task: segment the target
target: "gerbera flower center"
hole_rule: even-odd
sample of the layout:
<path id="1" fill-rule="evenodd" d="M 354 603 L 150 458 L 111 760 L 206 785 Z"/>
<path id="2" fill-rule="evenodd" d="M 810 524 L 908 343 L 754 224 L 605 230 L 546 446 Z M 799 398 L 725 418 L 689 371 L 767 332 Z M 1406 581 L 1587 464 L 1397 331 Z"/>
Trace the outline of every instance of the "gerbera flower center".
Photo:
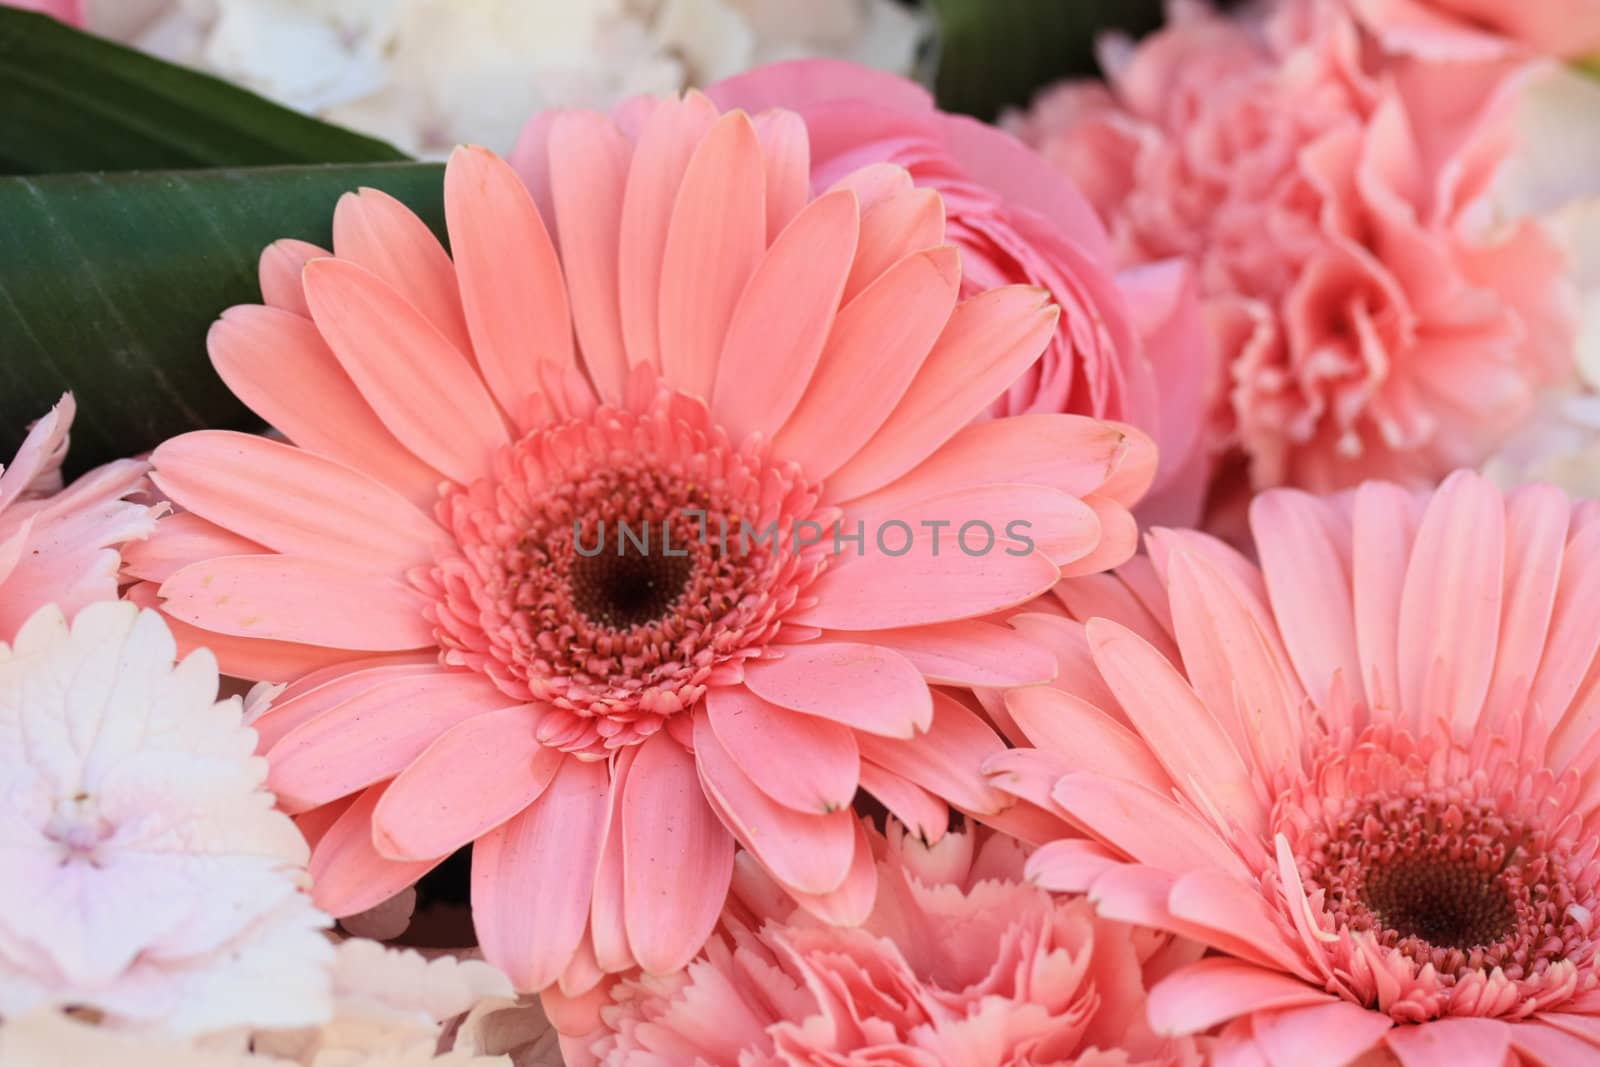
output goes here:
<path id="1" fill-rule="evenodd" d="M 1381 926 L 1402 941 L 1412 940 L 1443 948 L 1464 951 L 1498 942 L 1515 931 L 1516 913 L 1500 869 L 1485 869 L 1472 862 L 1421 856 L 1392 863 L 1367 875 L 1361 900 Z"/>
<path id="2" fill-rule="evenodd" d="M 445 662 L 482 671 L 513 698 L 549 706 L 538 727 L 544 743 L 595 756 L 651 735 L 672 715 L 694 704 L 712 681 L 737 671 L 742 660 L 761 655 L 780 632 L 784 615 L 827 561 L 822 547 L 796 543 L 795 523 L 818 518 L 817 494 L 792 464 L 772 461 L 758 445 L 734 447 L 694 401 L 663 391 L 643 410 L 602 407 L 590 414 L 533 431 L 497 456 L 493 477 L 447 491 L 438 510 L 455 543 L 440 549 L 435 569 L 420 583 L 436 598 L 433 614 Z"/>

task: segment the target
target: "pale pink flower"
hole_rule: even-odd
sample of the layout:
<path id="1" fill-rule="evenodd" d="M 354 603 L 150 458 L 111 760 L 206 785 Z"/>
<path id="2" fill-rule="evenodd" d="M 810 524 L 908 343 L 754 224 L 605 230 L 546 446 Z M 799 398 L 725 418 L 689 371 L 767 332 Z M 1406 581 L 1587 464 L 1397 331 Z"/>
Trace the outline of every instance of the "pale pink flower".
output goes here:
<path id="1" fill-rule="evenodd" d="M 43 13 L 69 25 L 81 27 L 84 21 L 83 0 L 0 0 L 0 6 L 6 6 Z"/>
<path id="2" fill-rule="evenodd" d="M 1182 255 L 1193 261 L 1226 371 L 1216 431 L 1245 458 L 1253 487 L 1287 484 L 1328 491 L 1374 476 L 1428 486 L 1453 468 L 1477 464 L 1530 413 L 1536 387 L 1571 375 L 1572 299 L 1559 246 L 1533 220 L 1497 225 L 1488 208 L 1488 190 L 1512 140 L 1515 93 L 1528 67 L 1514 60 L 1436 63 L 1380 56 L 1335 0 L 1285 0 L 1264 17 L 1223 17 L 1196 3 L 1177 3 L 1170 26 L 1136 45 L 1107 49 L 1110 86 L 1071 84 L 1049 92 L 1014 128 L 1078 183 L 1106 219 L 1123 263 L 1144 263 Z"/>
<path id="3" fill-rule="evenodd" d="M 744 871 L 719 934 L 684 972 L 668 976 L 624 979 L 612 988 L 592 1033 L 562 1039 L 569 1064 L 782 1067 L 904 1064 L 908 1067 L 1028 1067 L 1049 1064 L 1089 1067 L 1200 1063 L 1193 1041 L 1155 1036 L 1143 1020 L 1146 983 L 1198 955 L 1192 945 L 1096 917 L 1087 900 L 1055 897 L 1024 880 L 1025 849 L 1010 838 L 985 830 L 951 831 L 932 847 L 891 821 L 888 838 L 872 831 L 881 887 L 874 911 L 858 929 L 829 925 L 793 908 L 758 872 Z"/>
<path id="4" fill-rule="evenodd" d="M 1365 23 L 1389 47 L 1423 57 L 1449 60 L 1493 57 L 1509 51 L 1523 50 L 1569 58 L 1580 58 L 1600 52 L 1600 3 L 1595 0 L 1346 0 Z"/>
<path id="5" fill-rule="evenodd" d="M 857 168 L 887 164 L 905 168 L 918 188 L 930 191 L 882 209 L 866 225 L 917 228 L 930 235 L 943 226 L 946 239 L 962 251 L 962 295 L 1017 282 L 1042 287 L 1063 310 L 1054 335 L 1039 358 L 990 407 L 995 415 L 1066 412 L 1127 422 L 1152 435 L 1158 444 L 1160 466 L 1146 505 L 1172 491 L 1169 503 L 1156 503 L 1164 520 L 1192 523 L 1209 469 L 1201 436 L 1207 408 L 1202 399 L 1215 374 L 1212 350 L 1198 331 L 1198 306 L 1181 270 L 1153 271 L 1118 278 L 1112 246 L 1092 207 L 1071 183 L 1010 135 L 969 117 L 941 112 L 923 88 L 883 72 L 838 60 L 806 60 L 768 66 L 722 81 L 706 90 L 722 107 L 793 109 L 805 120 L 810 135 L 812 184 L 819 192 Z M 1162 329 L 1176 317 L 1182 329 Z"/>
<path id="6" fill-rule="evenodd" d="M 1375 481 L 1334 499 L 1280 489 L 1257 497 L 1250 512 L 1260 567 L 1204 534 L 1156 532 L 1150 564 L 1070 583 L 1069 619 L 1034 616 L 1031 627 L 1077 668 L 1071 678 L 1006 694 L 1006 712 L 1037 749 L 1012 751 L 994 760 L 996 783 L 1088 831 L 1094 840 L 1063 837 L 1031 856 L 1029 875 L 1045 888 L 1087 892 L 1105 916 L 1144 922 L 1208 944 L 1217 954 L 1175 972 L 1150 992 L 1149 1015 L 1158 1033 L 1199 1033 L 1221 1025 L 1217 1062 L 1338 1065 L 1381 1051 L 1408 1067 L 1593 1062 L 1600 1054 L 1600 792 L 1600 660 L 1592 607 L 1600 590 L 1600 504 L 1575 505 L 1556 488 L 1534 484 L 1503 495 L 1478 475 L 1459 471 L 1430 495 Z"/>
<path id="7" fill-rule="evenodd" d="M 1049 342 L 1057 313 L 1038 289 L 1014 285 L 960 300 L 961 264 L 940 229 L 868 226 L 874 206 L 924 199 L 902 170 L 874 167 L 813 198 L 805 126 L 793 113 L 724 113 L 698 94 L 637 102 L 620 121 L 576 111 L 553 118 L 528 191 L 509 166 L 481 149 L 460 149 L 447 166 L 444 195 L 451 254 L 404 207 L 374 190 L 345 196 L 334 215 L 335 259 L 296 241 L 273 245 L 262 258 L 266 306 L 232 308 L 212 330 L 209 348 L 221 377 L 295 445 L 216 431 L 181 436 L 156 450 L 154 481 L 182 508 L 128 564 L 140 602 L 159 602 L 187 639 L 213 648 L 229 673 L 293 683 L 257 726 L 279 800 L 312 840 L 316 900 L 336 916 L 362 912 L 472 842 L 474 923 L 487 957 L 526 991 L 560 980 L 575 995 L 632 966 L 666 974 L 692 959 L 719 916 L 739 839 L 812 911 L 844 921 L 870 911 L 876 872 L 849 807 L 859 786 L 899 811 L 995 811 L 1009 802 L 980 775 L 982 758 L 1002 745 L 975 709 L 929 684 L 1018 684 L 1050 677 L 1049 657 L 986 615 L 1129 557 L 1137 540 L 1128 507 L 1149 484 L 1154 449 L 1140 432 L 1068 414 L 971 422 Z M 973 521 L 1000 530 L 1027 521 L 1039 537 L 1032 550 L 968 531 L 975 555 L 958 549 L 951 532 Z M 618 522 L 652 539 L 624 550 Z"/>
<path id="8" fill-rule="evenodd" d="M 146 537 L 154 529 L 158 510 L 125 499 L 146 487 L 147 464 L 133 460 L 117 461 L 95 469 L 63 489 L 60 469 L 67 451 L 69 430 L 75 413 L 75 402 L 69 393 L 31 429 L 10 466 L 0 468 L 0 641 L 9 640 L 25 620 L 46 604 L 55 603 L 70 616 L 92 601 L 116 599 L 120 559 L 116 545 Z"/>
<path id="9" fill-rule="evenodd" d="M 306 843 L 262 786 L 267 764 L 252 754 L 256 736 L 241 724 L 238 699 L 215 703 L 218 674 L 213 656 L 200 650 L 174 666 L 175 643 L 160 615 L 124 602 L 86 606 L 69 625 L 54 605 L 39 610 L 0 651 L 0 919 L 0 1015 L 9 1017 L 47 1006 L 91 1007 L 117 1023 L 142 1024 L 182 1034 L 246 1026 L 293 1026 L 319 1022 L 327 1012 L 328 919 L 313 907 L 305 891 Z"/>

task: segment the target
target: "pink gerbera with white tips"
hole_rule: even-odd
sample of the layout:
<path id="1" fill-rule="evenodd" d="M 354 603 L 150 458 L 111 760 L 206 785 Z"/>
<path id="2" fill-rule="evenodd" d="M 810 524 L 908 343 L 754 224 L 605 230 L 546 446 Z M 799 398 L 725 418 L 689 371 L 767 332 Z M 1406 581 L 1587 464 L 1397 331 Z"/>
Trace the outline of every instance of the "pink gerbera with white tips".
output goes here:
<path id="1" fill-rule="evenodd" d="M 373 190 L 344 197 L 334 217 L 334 255 L 283 242 L 263 256 L 264 306 L 228 310 L 209 338 L 216 368 L 292 445 L 221 431 L 183 435 L 155 453 L 156 482 L 183 509 L 129 565 L 190 640 L 211 646 L 228 672 L 291 683 L 257 728 L 272 768 L 270 784 L 314 841 L 315 899 L 337 916 L 374 906 L 471 842 L 473 913 L 485 954 L 523 989 L 591 990 L 606 971 L 668 972 L 688 962 L 714 926 L 730 880 L 736 838 L 809 910 L 837 921 L 859 920 L 872 907 L 875 868 L 850 806 L 859 786 L 922 825 L 956 807 L 986 813 L 1006 805 L 979 767 L 1002 743 L 970 707 L 930 685 L 1018 684 L 1050 677 L 1051 659 L 987 615 L 1040 594 L 1064 575 L 1114 566 L 1135 548 L 1129 507 L 1150 481 L 1153 449 L 1137 431 L 1085 418 L 1043 416 L 970 424 L 1048 342 L 1057 312 L 1032 287 L 1004 288 L 958 302 L 961 268 L 954 249 L 864 222 L 867 204 L 917 193 L 903 173 L 879 166 L 811 196 L 804 125 L 793 115 L 721 113 L 698 95 L 632 104 L 618 120 L 579 111 L 556 117 L 531 162 L 532 194 L 507 164 L 478 148 L 457 151 L 444 176 L 450 254 L 405 208 Z M 1031 523 L 1031 548 L 1005 538 L 1012 521 Z"/>
<path id="2" fill-rule="evenodd" d="M 1383 1052 L 1407 1066 L 1587 1063 L 1600 1059 L 1600 790 L 1600 632 L 1592 618 L 1600 581 L 1600 509 L 1540 485 L 1502 495 L 1475 474 L 1456 473 L 1429 497 L 1377 482 L 1331 500 L 1285 490 L 1261 495 L 1251 515 L 1260 568 L 1203 534 L 1156 533 L 1151 545 L 1160 582 L 1091 578 L 1100 617 L 1054 628 L 1061 656 L 1093 664 L 1079 682 L 1011 691 L 1006 708 L 1039 748 L 995 759 L 995 781 L 1087 829 L 1095 840 L 1056 840 L 1033 856 L 1029 873 L 1046 888 L 1087 891 L 1104 914 L 1194 937 L 1220 953 L 1178 972 L 1151 991 L 1151 1022 L 1168 1034 L 1221 1029 L 1217 1062 L 1295 1067 L 1342 1064 Z"/>

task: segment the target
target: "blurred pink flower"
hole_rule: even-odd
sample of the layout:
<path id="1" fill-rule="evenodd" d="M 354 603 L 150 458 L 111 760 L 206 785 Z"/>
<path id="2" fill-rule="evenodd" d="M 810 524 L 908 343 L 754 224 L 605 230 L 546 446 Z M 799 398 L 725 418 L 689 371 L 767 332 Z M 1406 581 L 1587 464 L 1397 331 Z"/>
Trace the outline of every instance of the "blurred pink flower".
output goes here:
<path id="1" fill-rule="evenodd" d="M 1600 713 L 1600 637 L 1592 612 L 1600 580 L 1600 501 L 1575 502 L 1550 485 L 1528 485 L 1503 495 L 1475 473 L 1457 472 L 1428 494 L 1377 481 L 1327 498 L 1282 488 L 1257 495 L 1249 511 L 1259 565 L 1196 531 L 1154 531 L 1150 551 L 1116 574 L 1062 583 L 1067 618 L 1032 616 L 1026 625 L 1072 667 L 1052 684 L 1009 691 L 1004 709 L 1035 749 L 1011 749 L 990 761 L 996 784 L 1079 828 L 1030 855 L 1027 872 L 1041 887 L 1089 894 L 1103 915 L 1127 917 L 1206 943 L 1213 953 L 1174 972 L 1151 989 L 1148 1018 L 1161 1034 L 1220 1032 L 1213 1054 L 1218 1064 L 1502 1067 L 1600 1062 Z"/>
<path id="2" fill-rule="evenodd" d="M 1361 19 L 1391 48 L 1430 58 L 1483 58 L 1519 48 L 1566 58 L 1577 58 L 1600 52 L 1600 0 L 1348 0 Z"/>
<path id="3" fill-rule="evenodd" d="M 1172 24 L 1135 47 L 1107 48 L 1110 86 L 1071 84 L 1052 91 L 1012 127 L 1083 188 L 1110 226 L 1120 260 L 1131 265 L 1182 256 L 1192 260 L 1226 370 L 1216 432 L 1245 456 L 1254 487 L 1289 483 L 1325 491 L 1375 476 L 1428 485 L 1456 466 L 1475 465 L 1529 414 L 1537 385 L 1570 374 L 1572 319 L 1562 253 L 1537 223 L 1497 226 L 1486 206 L 1488 189 L 1514 134 L 1511 107 L 1524 66 L 1513 60 L 1431 63 L 1404 57 L 1376 58 L 1355 22 L 1333 0 L 1287 0 L 1263 20 L 1224 18 L 1195 3 L 1175 4 Z"/>
<path id="4" fill-rule="evenodd" d="M 596 1031 L 563 1040 L 569 1064 L 693 1063 L 702 1067 L 784 1067 L 881 1064 L 891 1048 L 894 1063 L 920 1067 L 994 1067 L 1042 1064 L 1116 1065 L 1200 1063 L 1192 1041 L 1155 1036 L 1145 1022 L 1145 985 L 1198 955 L 1195 945 L 1095 917 L 1087 900 L 1056 898 L 1024 880 L 1025 849 L 1015 841 L 987 830 L 951 831 L 931 847 L 891 822 L 888 837 L 871 833 L 881 879 L 876 908 L 861 928 L 832 927 L 798 911 L 752 865 L 743 865 L 720 934 L 683 973 L 620 981 L 595 1016 Z"/>
<path id="5" fill-rule="evenodd" d="M 9 640 L 23 621 L 46 603 L 56 603 L 69 617 L 91 601 L 116 599 L 120 557 L 114 545 L 148 536 L 156 524 L 156 510 L 124 499 L 147 486 L 147 463 L 126 459 L 98 467 L 63 490 L 60 472 L 76 403 L 69 393 L 33 427 L 9 467 L 0 467 L 0 641 Z"/>
<path id="6" fill-rule="evenodd" d="M 75 27 L 82 27 L 84 17 L 82 0 L 0 0 L 0 6 L 6 6 L 43 13 Z"/>
<path id="7" fill-rule="evenodd" d="M 91 1007 L 116 1024 L 147 1026 L 179 1034 L 319 1023 L 327 1016 L 330 945 L 321 931 L 330 924 L 305 895 L 307 846 L 290 819 L 276 810 L 263 786 L 267 762 L 252 755 L 256 735 L 242 725 L 238 699 L 218 703 L 216 659 L 202 649 L 174 666 L 175 642 L 160 616 L 122 601 L 85 607 L 70 624 L 54 605 L 37 611 L 0 652 L 0 852 L 0 1015 L 12 1018 L 42 1007 Z"/>
<path id="8" fill-rule="evenodd" d="M 995 416 L 1066 411 L 1135 425 L 1157 439 L 1161 466 L 1140 514 L 1153 513 L 1163 521 L 1193 522 L 1208 466 L 1201 438 L 1205 412 L 1201 391 L 1211 384 L 1213 352 L 1196 329 L 1200 322 L 1195 296 L 1175 264 L 1170 272 L 1118 278 L 1111 243 L 1093 209 L 1077 189 L 1009 134 L 962 115 L 939 112 L 927 92 L 902 78 L 847 62 L 818 59 L 774 64 L 722 81 L 706 90 L 722 107 L 793 109 L 804 119 L 810 135 L 812 187 L 821 192 L 858 167 L 874 167 L 884 179 L 931 190 L 862 225 L 934 231 L 943 220 L 946 240 L 962 251 L 964 297 L 1001 285 L 1022 283 L 1043 287 L 1063 311 L 1046 351 L 991 406 Z"/>

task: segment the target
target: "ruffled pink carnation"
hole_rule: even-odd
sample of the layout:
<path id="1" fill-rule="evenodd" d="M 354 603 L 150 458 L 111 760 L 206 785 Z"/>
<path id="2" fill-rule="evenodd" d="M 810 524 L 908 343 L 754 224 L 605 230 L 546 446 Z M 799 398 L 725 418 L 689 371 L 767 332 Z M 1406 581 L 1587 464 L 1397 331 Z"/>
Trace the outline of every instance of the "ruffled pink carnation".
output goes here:
<path id="1" fill-rule="evenodd" d="M 1424 56 L 1470 58 L 1496 55 L 1509 50 L 1523 49 L 1572 59 L 1600 52 L 1600 3 L 1595 0 L 1349 0 L 1354 10 L 1389 47 Z"/>
<path id="2" fill-rule="evenodd" d="M 1161 274 L 1118 276 L 1106 230 L 1080 192 L 1009 135 L 966 116 L 942 113 L 922 88 L 895 76 L 839 60 L 804 60 L 770 65 L 723 81 L 707 91 L 722 107 L 783 108 L 798 113 L 809 129 L 812 187 L 821 192 L 857 168 L 874 167 L 884 181 L 912 183 L 927 193 L 883 211 L 862 225 L 934 234 L 943 223 L 944 239 L 961 250 L 963 298 L 1005 284 L 1041 286 L 1063 310 L 1054 335 L 1040 357 L 991 406 L 994 415 L 1065 412 L 1129 422 L 1156 438 L 1162 463 L 1142 509 L 1166 521 L 1191 522 L 1208 468 L 1200 436 L 1204 421 L 1198 395 L 1211 372 L 1212 354 L 1194 333 L 1162 328 L 1175 318 L 1191 326 L 1199 312 L 1180 269 Z"/>
<path id="3" fill-rule="evenodd" d="M 1524 68 L 1512 60 L 1442 63 L 1379 54 L 1341 5 L 1323 0 L 1290 0 L 1263 21 L 1224 18 L 1195 3 L 1175 5 L 1171 25 L 1134 48 L 1108 49 L 1109 86 L 1072 84 L 1053 91 L 1013 127 L 1080 185 L 1108 222 L 1121 260 L 1137 264 L 1183 255 L 1193 262 L 1227 371 L 1217 428 L 1245 458 L 1255 487 L 1287 483 L 1325 491 L 1375 476 L 1430 485 L 1452 467 L 1476 464 L 1529 413 L 1535 387 L 1569 372 L 1572 328 L 1559 248 L 1534 222 L 1496 227 L 1486 207 L 1486 192 L 1514 134 L 1509 106 Z"/>
<path id="4" fill-rule="evenodd" d="M 1196 954 L 1189 944 L 1095 917 L 1087 900 L 1054 897 L 1024 880 L 1025 849 L 1014 840 L 985 830 L 948 833 L 931 846 L 892 823 L 888 838 L 872 833 L 880 874 L 880 892 L 867 923 L 854 929 L 827 925 L 798 911 L 751 865 L 744 866 L 720 934 L 683 973 L 620 982 L 598 1014 L 598 1031 L 563 1041 L 570 1064 L 694 1064 L 698 1067 L 856 1067 L 890 1062 L 923 1067 L 993 1067 L 1044 1064 L 1114 1065 L 1199 1063 L 1193 1042 L 1157 1037 L 1144 1022 L 1145 985 Z"/>
<path id="5" fill-rule="evenodd" d="M 67 451 L 68 434 L 75 412 L 75 402 L 69 393 L 30 432 L 9 467 L 0 467 L 0 641 L 9 640 L 27 618 L 46 603 L 55 603 L 69 616 L 90 602 L 116 598 L 120 557 L 114 546 L 148 536 L 155 526 L 157 511 L 126 499 L 146 485 L 147 464 L 133 460 L 116 461 L 90 472 L 63 490 L 60 469 Z"/>

